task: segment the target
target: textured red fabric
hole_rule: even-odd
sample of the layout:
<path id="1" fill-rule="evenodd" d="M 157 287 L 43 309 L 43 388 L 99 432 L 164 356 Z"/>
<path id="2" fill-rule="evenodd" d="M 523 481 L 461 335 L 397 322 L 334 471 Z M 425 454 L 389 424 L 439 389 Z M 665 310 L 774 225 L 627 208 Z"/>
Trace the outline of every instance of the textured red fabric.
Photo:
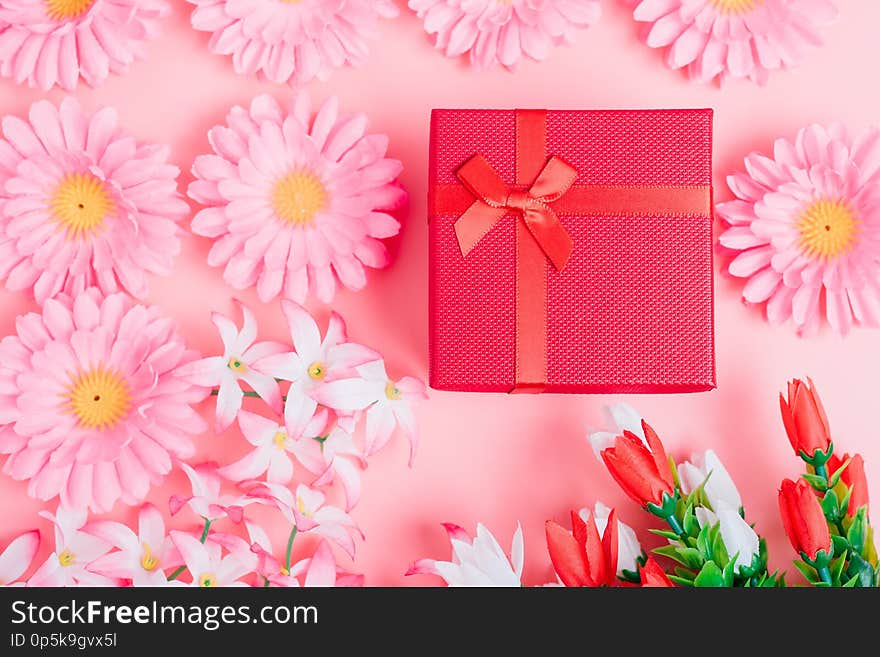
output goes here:
<path id="1" fill-rule="evenodd" d="M 559 218 L 576 243 L 568 266 L 560 273 L 549 267 L 547 279 L 547 392 L 684 392 L 715 388 L 712 287 L 711 212 L 698 215 L 564 213 Z M 430 219 L 430 384 L 436 389 L 509 392 L 515 378 L 515 214 L 507 215 L 463 258 L 453 228 L 457 214 L 432 213 Z M 561 157 L 578 170 L 576 185 L 711 186 L 711 110 L 643 110 L 635 111 L 548 111 L 546 153 Z M 437 110 L 432 113 L 429 194 L 439 186 L 459 184 L 454 172 L 475 154 L 482 154 L 510 187 L 516 183 L 515 111 Z"/>

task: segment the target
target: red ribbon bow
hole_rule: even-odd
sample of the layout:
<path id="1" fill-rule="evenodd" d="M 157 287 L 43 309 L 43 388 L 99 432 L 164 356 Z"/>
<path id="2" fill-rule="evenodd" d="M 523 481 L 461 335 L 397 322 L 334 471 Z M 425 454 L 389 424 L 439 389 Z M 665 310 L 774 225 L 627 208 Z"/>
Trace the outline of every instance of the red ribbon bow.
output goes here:
<path id="1" fill-rule="evenodd" d="M 561 198 L 575 182 L 577 171 L 558 157 L 552 157 L 546 164 L 530 188 L 526 190 L 508 187 L 488 161 L 481 155 L 475 155 L 456 172 L 463 185 L 478 199 L 457 219 L 454 227 L 463 256 L 467 255 L 476 245 L 507 213 L 514 211 L 520 214 L 529 232 L 546 256 L 558 271 L 563 271 L 573 250 L 573 240 L 549 204 Z"/>

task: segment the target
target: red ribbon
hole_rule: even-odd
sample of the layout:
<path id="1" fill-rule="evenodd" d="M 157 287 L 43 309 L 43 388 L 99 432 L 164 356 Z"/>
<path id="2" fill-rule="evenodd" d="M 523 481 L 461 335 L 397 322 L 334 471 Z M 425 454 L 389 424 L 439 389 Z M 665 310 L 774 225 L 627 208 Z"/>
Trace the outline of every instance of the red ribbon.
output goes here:
<path id="1" fill-rule="evenodd" d="M 478 199 L 457 219 L 454 227 L 463 256 L 467 256 L 474 246 L 510 211 L 519 213 L 531 235 L 557 270 L 563 271 L 574 247 L 572 239 L 549 204 L 560 199 L 571 187 L 577 176 L 577 171 L 558 157 L 551 158 L 528 190 L 509 188 L 488 161 L 481 155 L 475 155 L 456 172 L 463 185 Z"/>

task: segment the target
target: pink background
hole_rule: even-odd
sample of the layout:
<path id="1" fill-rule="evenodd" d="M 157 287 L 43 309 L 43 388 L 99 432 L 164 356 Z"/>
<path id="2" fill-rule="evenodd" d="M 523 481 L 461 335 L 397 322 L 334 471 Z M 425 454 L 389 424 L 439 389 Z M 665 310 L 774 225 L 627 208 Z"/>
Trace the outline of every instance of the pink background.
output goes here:
<path id="1" fill-rule="evenodd" d="M 526 62 L 518 72 L 477 72 L 434 51 L 419 22 L 401 0 L 402 17 L 384 24 L 365 68 L 337 71 L 328 82 L 308 85 L 316 100 L 336 93 L 347 110 L 367 112 L 373 129 L 391 135 L 391 155 L 405 162 L 403 181 L 412 197 L 402 236 L 391 245 L 396 259 L 388 270 L 373 273 L 364 292 L 340 294 L 332 306 L 347 318 L 351 336 L 385 353 L 391 375 L 427 375 L 427 232 L 425 206 L 429 110 L 434 107 L 516 107 L 581 108 L 714 107 L 717 199 L 730 197 L 723 180 L 750 150 L 768 151 L 777 135 L 791 137 L 803 125 L 840 119 L 856 130 L 877 122 L 880 93 L 875 82 L 880 4 L 840 0 L 842 19 L 825 31 L 826 41 L 797 71 L 774 74 L 765 89 L 743 81 L 721 88 L 690 83 L 679 73 L 666 69 L 659 54 L 643 45 L 625 2 L 606 0 L 600 24 L 578 33 L 575 46 L 557 48 L 544 63 Z M 448 520 L 472 529 L 479 520 L 488 525 L 507 549 L 517 520 L 522 522 L 526 544 L 525 584 L 540 584 L 552 579 L 542 533 L 545 518 L 565 519 L 568 509 L 591 505 L 598 498 L 618 507 L 622 520 L 644 528 L 647 518 L 622 495 L 592 455 L 585 439 L 586 427 L 602 422 L 601 406 L 618 399 L 608 396 L 515 396 L 434 392 L 418 410 L 423 441 L 413 469 L 406 468 L 406 442 L 400 438 L 373 459 L 364 475 L 364 496 L 354 513 L 366 535 L 353 567 L 373 585 L 434 584 L 433 577 L 403 578 L 409 562 L 419 557 L 448 558 L 448 544 L 439 523 Z M 781 479 L 800 470 L 782 431 L 776 396 L 788 377 L 811 375 L 819 385 L 840 448 L 865 454 L 873 498 L 880 499 L 880 444 L 874 419 L 880 352 L 877 333 L 859 329 L 843 340 L 827 332 L 810 340 L 799 339 L 790 327 L 770 328 L 759 309 L 745 307 L 740 301 L 741 283 L 726 276 L 719 261 L 716 282 L 716 334 L 719 389 L 706 394 L 627 397 L 648 418 L 677 457 L 711 447 L 717 451 L 741 488 L 748 518 L 769 541 L 771 565 L 789 568 L 791 554 L 777 514 L 776 492 Z M 192 157 L 208 150 L 206 130 L 222 120 L 228 108 L 267 90 L 283 102 L 292 96 L 290 89 L 235 75 L 229 59 L 208 53 L 208 36 L 188 27 L 189 4 L 174 0 L 174 15 L 165 22 L 163 37 L 148 46 L 148 60 L 136 63 L 126 77 L 111 77 L 98 91 L 82 87 L 76 95 L 88 109 L 114 104 L 129 131 L 142 139 L 170 143 L 185 186 Z M 187 340 L 207 354 L 219 348 L 208 313 L 231 310 L 232 291 L 205 262 L 209 241 L 189 236 L 171 278 L 152 278 L 151 300 L 176 317 Z M 26 497 L 26 486 L 0 475 L 0 546 L 24 528 L 50 529 L 36 514 L 45 506 Z M 62 92 L 43 93 L 0 80 L 0 114 L 25 115 L 31 102 L 45 96 L 58 102 Z M 201 455 L 227 462 L 244 449 L 243 440 L 233 431 L 200 439 Z M 278 304 L 262 305 L 248 292 L 239 296 L 259 312 L 263 337 L 284 338 L 285 330 Z M 14 332 L 14 316 L 35 308 L 23 295 L 0 291 L 0 336 Z M 178 472 L 149 498 L 165 509 L 169 491 L 186 485 Z M 279 546 L 285 529 L 279 522 L 274 535 Z M 132 510 L 121 508 L 116 515 L 132 519 Z M 190 518 L 181 516 L 175 526 L 187 526 Z M 323 320 L 328 309 L 314 306 Z"/>

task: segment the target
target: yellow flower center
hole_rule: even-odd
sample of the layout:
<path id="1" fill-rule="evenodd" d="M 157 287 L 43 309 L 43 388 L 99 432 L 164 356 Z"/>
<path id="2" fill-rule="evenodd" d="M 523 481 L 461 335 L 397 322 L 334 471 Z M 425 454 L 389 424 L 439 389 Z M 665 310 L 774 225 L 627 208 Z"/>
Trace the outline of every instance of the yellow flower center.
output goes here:
<path id="1" fill-rule="evenodd" d="M 285 450 L 286 446 L 287 434 L 283 431 L 279 431 L 274 434 L 273 442 L 276 447 L 279 451 Z"/>
<path id="2" fill-rule="evenodd" d="M 101 366 L 80 374 L 70 387 L 67 396 L 67 408 L 77 419 L 80 427 L 91 430 L 95 429 L 102 430 L 112 428 L 127 416 L 131 405 L 131 394 L 128 382 L 118 373 Z"/>
<path id="3" fill-rule="evenodd" d="M 280 569 L 280 573 L 285 576 L 289 576 L 290 574 L 290 570 L 284 567 L 283 567 Z"/>
<path id="4" fill-rule="evenodd" d="M 307 170 L 298 170 L 279 179 L 275 184 L 272 194 L 272 203 L 275 211 L 279 218 L 291 225 L 297 227 L 304 227 L 313 223 L 315 215 L 324 208 L 327 198 L 326 189 L 316 175 Z"/>
<path id="5" fill-rule="evenodd" d="M 75 563 L 76 559 L 76 555 L 69 550 L 66 549 L 57 556 L 59 563 L 62 567 L 67 567 Z"/>
<path id="6" fill-rule="evenodd" d="M 94 0 L 45 0 L 47 14 L 50 19 L 57 21 L 69 20 L 77 18 L 88 11 L 90 7 L 94 4 Z"/>
<path id="7" fill-rule="evenodd" d="M 247 365 L 239 358 L 234 357 L 229 360 L 227 365 L 229 369 L 237 373 L 244 373 L 248 371 Z"/>
<path id="8" fill-rule="evenodd" d="M 102 226 L 105 219 L 115 210 L 115 204 L 104 182 L 89 173 L 72 173 L 66 175 L 55 190 L 50 202 L 50 210 L 55 220 L 62 226 L 66 228 L 68 237 L 72 239 L 80 239 L 95 234 Z"/>
<path id="9" fill-rule="evenodd" d="M 298 512 L 302 514 L 308 518 L 312 518 L 313 514 L 306 510 L 305 503 L 301 496 L 296 496 L 296 507 Z"/>
<path id="10" fill-rule="evenodd" d="M 399 400 L 402 395 L 401 391 L 397 388 L 394 382 L 389 381 L 386 385 L 385 389 L 385 393 L 386 397 L 390 400 Z"/>
<path id="11" fill-rule="evenodd" d="M 710 4 L 723 13 L 731 14 L 732 13 L 746 13 L 751 11 L 762 4 L 764 0 L 709 0 Z"/>
<path id="12" fill-rule="evenodd" d="M 140 562 L 143 569 L 147 571 L 152 571 L 159 565 L 159 561 L 152 552 L 148 544 L 144 543 L 143 546 L 143 553 Z"/>
<path id="13" fill-rule="evenodd" d="M 198 582 L 199 587 L 207 588 L 216 587 L 217 583 L 214 574 L 210 573 L 204 573 L 199 577 Z"/>
<path id="14" fill-rule="evenodd" d="M 308 369 L 308 373 L 310 378 L 316 380 L 320 380 L 324 378 L 326 374 L 326 369 L 323 363 L 319 362 L 315 362 L 310 365 Z"/>
<path id="15" fill-rule="evenodd" d="M 807 206 L 798 219 L 798 228 L 800 232 L 800 245 L 807 256 L 828 260 L 844 254 L 852 248 L 859 232 L 859 221 L 857 215 L 846 200 L 838 199 L 822 199 L 813 202 Z"/>

